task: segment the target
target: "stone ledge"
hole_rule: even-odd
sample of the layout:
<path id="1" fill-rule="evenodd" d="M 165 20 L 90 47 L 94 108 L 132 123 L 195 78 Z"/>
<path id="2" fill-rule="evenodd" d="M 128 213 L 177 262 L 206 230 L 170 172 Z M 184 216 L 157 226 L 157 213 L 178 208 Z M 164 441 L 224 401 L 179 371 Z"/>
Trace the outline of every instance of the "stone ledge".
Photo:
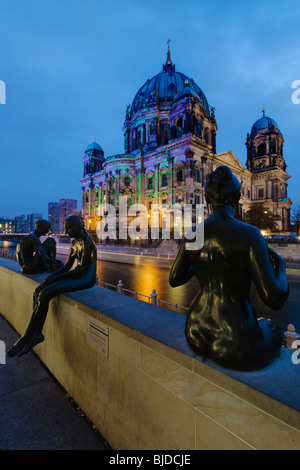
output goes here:
<path id="1" fill-rule="evenodd" d="M 121 439 L 111 427 L 115 419 L 114 408 L 110 409 L 110 421 L 103 425 L 102 414 L 109 404 L 110 394 L 106 389 L 107 385 L 101 382 L 97 370 L 104 370 L 107 375 L 107 382 L 115 387 L 120 378 L 113 375 L 120 359 L 127 372 L 137 378 L 136 393 L 147 394 L 140 383 L 146 375 L 150 385 L 161 391 L 159 399 L 164 400 L 176 396 L 176 406 L 182 402 L 183 413 L 193 413 L 198 424 L 201 415 L 201 427 L 206 419 L 212 420 L 214 432 L 218 431 L 223 435 L 225 425 L 227 439 L 231 446 L 243 447 L 242 442 L 246 441 L 250 447 L 260 448 L 253 433 L 247 440 L 241 431 L 236 430 L 235 418 L 229 419 L 238 405 L 254 416 L 258 415 L 266 422 L 270 421 L 283 429 L 283 435 L 289 428 L 293 435 L 294 443 L 291 448 L 300 448 L 300 402 L 299 389 L 300 383 L 299 366 L 293 364 L 291 359 L 292 351 L 282 348 L 281 356 L 268 367 L 254 372 L 239 372 L 221 368 L 209 361 L 195 355 L 190 349 L 184 337 L 185 315 L 159 307 L 96 286 L 89 290 L 63 295 L 52 301 L 46 324 L 45 342 L 36 347 L 37 354 L 67 390 L 79 394 L 75 399 L 87 413 L 111 445 L 130 449 L 136 442 L 141 448 L 148 444 L 152 449 L 156 441 L 147 444 L 136 433 L 127 438 L 132 442 L 124 442 L 124 432 L 128 432 L 126 421 L 134 418 L 125 413 Z M 21 274 L 18 262 L 0 258 L 0 311 L 21 334 L 31 315 L 32 295 L 35 286 L 45 278 L 46 274 L 30 276 Z M 108 359 L 86 346 L 86 322 L 88 317 L 93 317 L 109 326 L 111 345 Z M 101 401 L 107 392 L 107 402 L 101 412 L 92 405 L 94 392 Z M 78 355 L 78 344 L 87 352 L 77 359 L 82 364 L 78 375 L 77 366 L 70 357 Z M 13 290 L 21 284 L 27 301 L 17 301 Z M 81 373 L 86 373 L 93 384 L 85 390 Z M 133 385 L 125 381 L 122 385 L 124 395 L 136 392 L 125 390 Z M 201 390 L 213 387 L 214 393 L 203 398 Z M 222 397 L 224 410 L 220 412 L 215 393 Z M 153 361 L 167 368 L 164 376 L 163 368 L 152 371 Z M 172 379 L 172 370 L 176 371 L 176 376 L 184 378 L 179 381 Z M 23 304 L 26 311 L 21 312 L 14 307 Z M 205 447 L 202 434 L 195 437 Z M 280 448 L 280 442 L 273 444 L 273 448 Z M 165 435 L 166 448 L 171 445 Z M 116 402 L 114 406 L 118 410 L 121 404 Z M 193 430 L 186 429 L 190 438 Z M 233 432 L 234 442 L 229 437 Z M 142 418 L 137 414 L 136 422 Z M 144 431 L 148 441 L 150 436 Z M 256 433 L 260 434 L 260 429 L 256 429 Z M 166 391 L 172 392 L 170 397 Z"/>

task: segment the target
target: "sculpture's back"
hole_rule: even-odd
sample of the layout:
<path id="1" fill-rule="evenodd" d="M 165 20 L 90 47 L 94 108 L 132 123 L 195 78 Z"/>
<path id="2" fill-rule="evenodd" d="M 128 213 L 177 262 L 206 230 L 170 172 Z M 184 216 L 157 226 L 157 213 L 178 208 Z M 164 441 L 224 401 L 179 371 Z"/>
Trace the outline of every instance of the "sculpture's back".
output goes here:
<path id="1" fill-rule="evenodd" d="M 222 165 L 209 175 L 206 187 L 207 202 L 213 206 L 213 213 L 204 223 L 204 243 L 201 249 L 194 251 L 189 250 L 184 239 L 182 243 L 170 274 L 170 284 L 175 287 L 187 281 L 193 273 L 197 278 L 200 286 L 199 293 L 190 308 L 186 322 L 185 332 L 188 343 L 197 354 L 211 359 L 224 367 L 243 370 L 254 370 L 265 366 L 279 354 L 282 342 L 281 331 L 270 321 L 265 319 L 258 321 L 249 300 L 251 281 L 253 280 L 263 301 L 272 309 L 277 310 L 282 306 L 288 295 L 288 285 L 285 273 L 284 261 L 273 251 L 268 248 L 258 229 L 233 218 L 233 206 L 240 198 L 240 184 L 229 168 Z M 191 272 L 188 278 L 186 274 L 187 269 Z"/>

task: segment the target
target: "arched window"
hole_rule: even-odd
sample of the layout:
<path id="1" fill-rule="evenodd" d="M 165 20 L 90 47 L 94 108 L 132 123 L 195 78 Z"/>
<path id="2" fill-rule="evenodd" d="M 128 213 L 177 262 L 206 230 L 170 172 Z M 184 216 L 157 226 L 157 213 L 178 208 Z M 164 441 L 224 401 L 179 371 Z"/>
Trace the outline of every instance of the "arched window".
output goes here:
<path id="1" fill-rule="evenodd" d="M 265 154 L 265 145 L 266 144 L 262 143 L 257 147 L 257 156 L 261 156 Z"/>
<path id="2" fill-rule="evenodd" d="M 183 169 L 178 169 L 176 175 L 177 183 L 181 183 L 183 180 Z"/>
<path id="3" fill-rule="evenodd" d="M 168 184 L 168 175 L 167 173 L 163 173 L 162 176 L 162 183 L 161 181 L 162 186 L 167 186 Z"/>
<path id="4" fill-rule="evenodd" d="M 202 130 L 201 127 L 201 120 L 197 118 L 195 118 L 194 121 L 194 132 L 196 136 L 201 137 Z"/>
<path id="5" fill-rule="evenodd" d="M 207 144 L 209 144 L 210 135 L 208 127 L 207 129 L 206 127 L 204 135 L 204 139 Z"/>
<path id="6" fill-rule="evenodd" d="M 276 152 L 276 144 L 275 140 L 271 140 L 269 146 L 270 144 L 270 152 L 271 154 L 275 154 Z"/>
<path id="7" fill-rule="evenodd" d="M 182 119 L 181 117 L 176 120 L 176 135 L 177 137 L 181 137 L 182 136 L 183 128 L 183 124 Z"/>
<path id="8" fill-rule="evenodd" d="M 199 169 L 195 169 L 194 174 L 194 178 L 195 182 L 200 182 L 200 171 Z"/>

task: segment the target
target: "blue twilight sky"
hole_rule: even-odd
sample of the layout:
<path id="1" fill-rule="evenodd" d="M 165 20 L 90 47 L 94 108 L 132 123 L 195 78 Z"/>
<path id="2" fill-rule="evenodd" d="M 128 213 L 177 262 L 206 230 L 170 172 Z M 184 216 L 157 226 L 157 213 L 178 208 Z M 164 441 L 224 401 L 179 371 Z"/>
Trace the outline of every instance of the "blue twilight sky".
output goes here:
<path id="1" fill-rule="evenodd" d="M 177 69 L 194 79 L 204 92 L 210 105 L 214 106 L 219 129 L 217 135 L 217 152 L 232 150 L 244 166 L 246 161 L 245 139 L 254 122 L 262 116 L 261 110 L 265 107 L 266 114 L 277 121 L 285 139 L 284 154 L 290 176 L 288 194 L 295 203 L 300 203 L 300 178 L 299 151 L 300 105 L 292 104 L 292 82 L 300 79 L 300 2 L 288 0 L 208 0 L 153 0 L 149 1 L 135 0 L 52 0 L 47 2 L 39 0 L 0 0 L 0 79 L 6 84 L 6 105 L 0 105 L 0 152 L 2 176 L 1 181 L 0 216 L 12 217 L 23 214 L 40 213 L 46 218 L 48 202 L 57 202 L 62 198 L 77 199 L 81 209 L 81 193 L 82 159 L 85 148 L 96 138 L 104 150 L 106 156 L 123 152 L 123 127 L 126 105 L 131 103 L 137 91 L 148 79 L 159 73 L 166 58 L 167 40 L 171 39 L 171 57 Z"/>

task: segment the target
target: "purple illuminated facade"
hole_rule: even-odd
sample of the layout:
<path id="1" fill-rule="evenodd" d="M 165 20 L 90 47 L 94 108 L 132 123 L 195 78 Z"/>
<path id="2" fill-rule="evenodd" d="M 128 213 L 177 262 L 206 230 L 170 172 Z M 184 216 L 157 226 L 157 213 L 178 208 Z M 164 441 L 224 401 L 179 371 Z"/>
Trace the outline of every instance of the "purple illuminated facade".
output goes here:
<path id="1" fill-rule="evenodd" d="M 288 226 L 290 201 L 287 197 L 286 189 L 289 176 L 285 170 L 285 165 L 282 155 L 282 136 L 278 128 L 268 128 L 271 121 L 265 123 L 268 127 L 264 129 L 253 127 L 251 134 L 247 138 L 248 159 L 246 169 L 231 151 L 216 153 L 216 140 L 217 126 L 214 110 L 209 104 L 203 92 L 195 82 L 184 74 L 175 70 L 168 48 L 166 61 L 163 65 L 162 71 L 147 81 L 137 92 L 131 105 L 127 106 L 123 130 L 124 134 L 124 153 L 105 157 L 102 147 L 95 141 L 87 147 L 83 157 L 84 173 L 81 180 L 82 190 L 82 213 L 88 229 L 95 230 L 98 221 L 97 208 L 100 204 L 107 203 L 112 204 L 118 210 L 120 196 L 127 196 L 128 206 L 134 203 L 142 203 L 150 210 L 152 203 L 171 205 L 176 204 L 205 204 L 205 214 L 209 213 L 204 196 L 204 190 L 207 174 L 223 163 L 229 166 L 242 183 L 242 197 L 237 211 L 240 218 L 252 202 L 258 200 L 267 204 L 271 211 L 281 216 L 277 226 L 281 230 L 287 230 Z M 261 141 L 265 142 L 264 166 L 258 166 L 257 147 Z M 275 132 L 276 148 L 272 143 L 272 151 L 279 152 L 270 156 L 271 148 L 267 143 Z M 263 193 L 258 189 L 265 188 Z"/>

